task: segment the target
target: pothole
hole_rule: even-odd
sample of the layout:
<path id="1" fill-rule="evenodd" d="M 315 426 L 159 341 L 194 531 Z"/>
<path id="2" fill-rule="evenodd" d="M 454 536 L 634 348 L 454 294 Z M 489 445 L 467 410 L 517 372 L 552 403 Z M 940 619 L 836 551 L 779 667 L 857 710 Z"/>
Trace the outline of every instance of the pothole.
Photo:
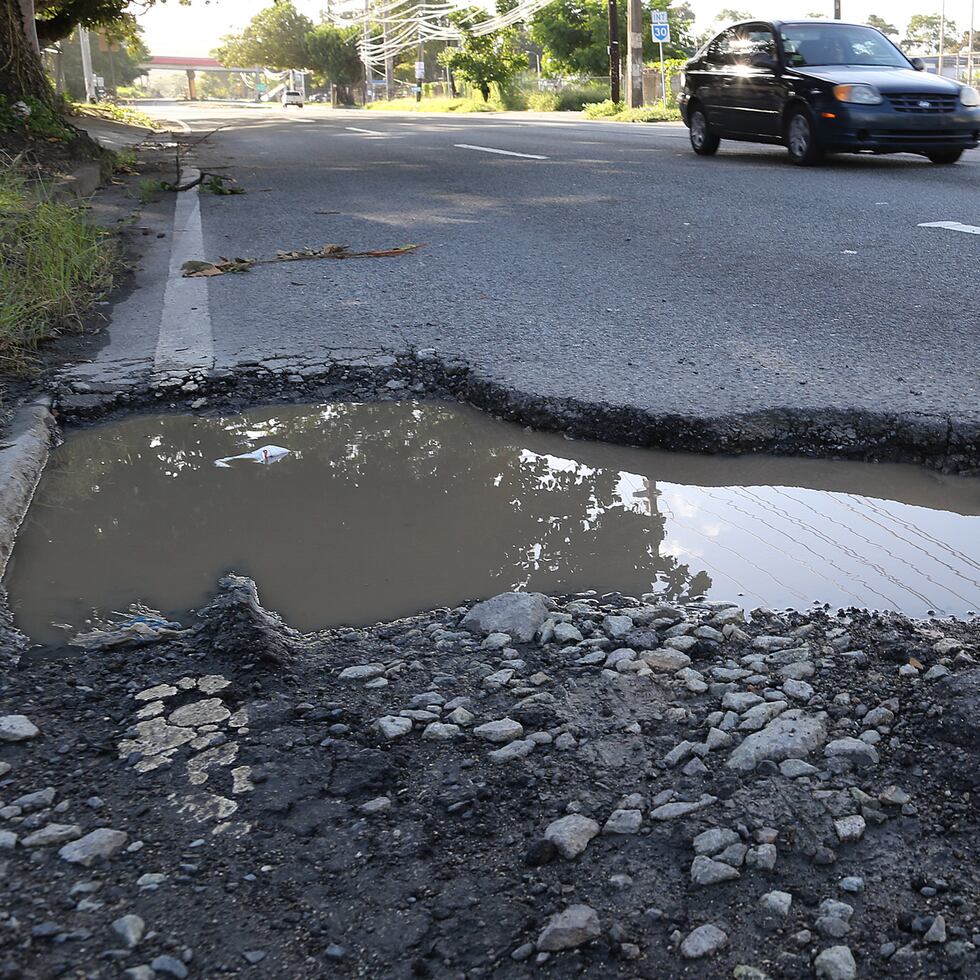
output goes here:
<path id="1" fill-rule="evenodd" d="M 588 590 L 659 594 L 665 599 L 738 598 L 746 605 L 806 607 L 814 602 L 895 610 L 911 615 L 966 615 L 980 606 L 980 482 L 905 466 L 762 457 L 697 456 L 618 447 L 528 431 L 464 407 L 429 401 L 275 406 L 226 417 L 142 416 L 68 433 L 64 445 L 53 453 L 3 580 L 17 624 L 35 641 L 55 645 L 71 631 L 137 600 L 178 619 L 206 602 L 220 576 L 233 569 L 258 581 L 264 603 L 300 630 L 372 623 L 519 587 L 555 594 Z M 221 460 L 270 448 L 269 461 Z"/>

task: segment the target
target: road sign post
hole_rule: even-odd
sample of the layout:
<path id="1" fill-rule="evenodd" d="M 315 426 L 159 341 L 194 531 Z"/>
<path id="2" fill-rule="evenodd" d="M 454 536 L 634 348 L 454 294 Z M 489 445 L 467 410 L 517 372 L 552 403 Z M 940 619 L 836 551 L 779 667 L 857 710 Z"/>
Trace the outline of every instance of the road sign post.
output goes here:
<path id="1" fill-rule="evenodd" d="M 665 112 L 667 108 L 667 83 L 665 70 L 663 44 L 671 41 L 667 11 L 655 10 L 652 12 L 652 32 L 653 40 L 658 43 L 660 60 L 662 99 Z"/>

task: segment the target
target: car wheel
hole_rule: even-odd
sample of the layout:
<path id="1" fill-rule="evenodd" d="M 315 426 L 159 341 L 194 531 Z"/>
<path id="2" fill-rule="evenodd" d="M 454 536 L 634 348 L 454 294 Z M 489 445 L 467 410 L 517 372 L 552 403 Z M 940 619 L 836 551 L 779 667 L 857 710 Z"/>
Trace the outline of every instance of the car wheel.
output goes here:
<path id="1" fill-rule="evenodd" d="M 795 164 L 802 166 L 811 166 L 819 163 L 823 156 L 823 152 L 819 146 L 809 114 L 803 108 L 798 108 L 791 113 L 787 121 L 785 139 L 791 161 Z"/>
<path id="2" fill-rule="evenodd" d="M 948 165 L 956 163 L 962 155 L 963 151 L 962 149 L 939 151 L 927 154 L 928 159 L 934 164 L 941 165 Z"/>
<path id="3" fill-rule="evenodd" d="M 710 130 L 706 116 L 700 106 L 695 106 L 690 113 L 690 142 L 695 153 L 699 155 L 713 155 L 718 150 L 720 143 L 720 138 Z"/>

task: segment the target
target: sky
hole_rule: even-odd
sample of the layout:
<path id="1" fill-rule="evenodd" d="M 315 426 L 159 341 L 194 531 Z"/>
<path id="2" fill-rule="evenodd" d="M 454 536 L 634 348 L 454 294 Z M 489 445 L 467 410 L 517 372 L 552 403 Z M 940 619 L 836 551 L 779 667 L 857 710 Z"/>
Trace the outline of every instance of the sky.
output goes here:
<path id="1" fill-rule="evenodd" d="M 144 29 L 146 42 L 152 55 L 207 56 L 223 35 L 240 31 L 254 14 L 269 4 L 269 0 L 195 0 L 191 7 L 180 6 L 173 0 L 142 12 L 136 4 L 133 9 Z M 719 8 L 748 10 L 753 16 L 790 18 L 825 9 L 831 16 L 834 0 L 714 0 L 692 0 L 691 4 L 697 15 L 696 27 L 707 29 Z M 875 13 L 902 29 L 914 13 L 939 14 L 942 0 L 842 0 L 842 19 L 860 23 L 870 14 Z M 946 15 L 964 30 L 968 27 L 971 0 L 946 0 Z M 298 9 L 317 22 L 321 10 L 329 5 L 330 0 L 293 0 Z M 975 23 L 980 30 L 980 0 L 978 0 Z"/>

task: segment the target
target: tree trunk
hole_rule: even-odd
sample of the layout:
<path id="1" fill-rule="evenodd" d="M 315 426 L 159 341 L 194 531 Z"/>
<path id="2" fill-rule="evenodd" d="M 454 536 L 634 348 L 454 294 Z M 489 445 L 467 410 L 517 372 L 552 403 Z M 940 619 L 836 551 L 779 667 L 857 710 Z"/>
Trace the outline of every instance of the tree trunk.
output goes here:
<path id="1" fill-rule="evenodd" d="M 8 104 L 29 98 L 50 104 L 52 97 L 51 89 L 41 64 L 34 21 L 34 0 L 0 0 L 0 95 L 4 96 Z"/>

